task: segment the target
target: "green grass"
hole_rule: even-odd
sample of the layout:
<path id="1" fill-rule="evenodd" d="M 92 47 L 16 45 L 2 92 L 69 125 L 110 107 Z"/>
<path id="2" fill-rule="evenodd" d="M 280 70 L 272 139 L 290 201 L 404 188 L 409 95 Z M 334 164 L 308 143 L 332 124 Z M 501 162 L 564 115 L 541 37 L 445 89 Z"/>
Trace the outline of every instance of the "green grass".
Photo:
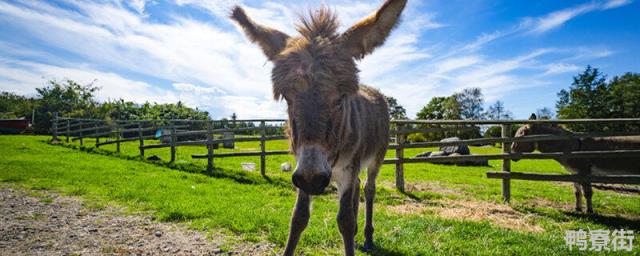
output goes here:
<path id="1" fill-rule="evenodd" d="M 109 145 L 95 151 L 87 140 L 83 151 L 74 148 L 47 144 L 48 137 L 24 136 L 0 136 L 0 181 L 17 184 L 33 190 L 51 189 L 70 195 L 79 196 L 98 209 L 107 204 L 127 205 L 132 211 L 148 211 L 162 221 L 184 222 L 193 228 L 203 230 L 218 229 L 248 241 L 268 240 L 282 247 L 286 241 L 290 213 L 295 200 L 295 192 L 290 183 L 290 174 L 279 171 L 280 162 L 293 161 L 292 156 L 270 156 L 267 160 L 267 174 L 271 180 L 264 180 L 258 172 L 245 172 L 240 170 L 240 162 L 259 162 L 259 157 L 247 157 L 216 159 L 216 174 L 213 178 L 200 173 L 206 165 L 206 160 L 193 160 L 189 155 L 206 153 L 205 147 L 179 147 L 176 164 L 165 163 L 170 154 L 168 149 L 147 150 L 146 155 L 157 155 L 165 160 L 160 163 L 150 163 L 137 160 L 137 142 L 123 143 L 121 154 L 113 154 L 116 145 Z M 574 203 L 571 185 L 547 182 L 512 181 L 512 208 L 527 219 L 528 224 L 541 227 L 544 231 L 534 232 L 517 228 L 506 228 L 490 220 L 465 220 L 438 215 L 431 209 L 406 213 L 395 211 L 393 207 L 413 204 L 429 206 L 450 202 L 481 202 L 500 205 L 501 189 L 500 180 L 486 179 L 485 171 L 500 169 L 500 161 L 490 161 L 491 167 L 461 167 L 426 164 L 407 164 L 404 177 L 409 185 L 417 187 L 402 195 L 391 188 L 394 178 L 393 166 L 385 165 L 380 175 L 375 217 L 377 250 L 373 254 L 384 255 L 477 254 L 490 255 L 569 254 L 563 238 L 566 229 L 632 229 L 640 233 L 640 196 L 595 190 L 594 203 L 598 215 L 576 214 L 569 210 Z M 312 255 L 341 254 L 342 243 L 335 221 L 337 209 L 336 194 L 328 194 L 314 198 L 311 221 L 299 245 L 299 252 Z M 561 167 L 552 160 L 539 161 L 522 161 L 513 164 L 513 171 L 561 173 Z M 267 150 L 282 150 L 288 147 L 285 141 L 267 142 Z M 259 148 L 259 143 L 237 143 L 239 150 L 251 151 Z M 498 152 L 496 148 L 471 148 L 474 153 Z M 363 217 L 362 211 L 359 220 L 360 227 L 357 241 L 362 243 Z M 411 156 L 425 150 L 407 150 L 405 156 Z M 636 243 L 633 253 L 640 254 L 640 248 Z M 450 207 L 442 204 L 438 209 Z"/>

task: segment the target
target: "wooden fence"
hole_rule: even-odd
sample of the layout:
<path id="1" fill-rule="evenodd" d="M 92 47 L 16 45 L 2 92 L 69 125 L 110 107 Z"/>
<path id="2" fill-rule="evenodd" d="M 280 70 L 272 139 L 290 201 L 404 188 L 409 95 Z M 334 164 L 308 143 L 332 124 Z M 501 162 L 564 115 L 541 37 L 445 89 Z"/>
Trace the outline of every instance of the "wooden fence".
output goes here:
<path id="1" fill-rule="evenodd" d="M 607 158 L 640 157 L 640 150 L 579 151 L 575 152 L 540 153 L 510 153 L 511 142 L 532 142 L 569 140 L 582 138 L 611 137 L 640 135 L 640 132 L 579 133 L 568 135 L 529 135 L 515 138 L 511 136 L 512 132 L 511 126 L 521 124 L 547 124 L 551 125 L 566 124 L 627 124 L 640 125 L 640 118 L 632 119 L 590 119 L 568 120 L 438 120 L 397 120 L 392 122 L 396 125 L 396 143 L 390 145 L 388 149 L 395 149 L 395 159 L 385 159 L 384 164 L 396 164 L 396 188 L 404 192 L 404 164 L 415 163 L 428 163 L 457 162 L 487 160 L 502 160 L 502 170 L 495 172 L 487 172 L 487 178 L 502 179 L 502 192 L 504 201 L 510 201 L 511 179 L 544 181 L 604 183 L 621 184 L 640 184 L 640 175 L 609 175 L 605 176 L 572 174 L 568 175 L 511 172 L 511 159 L 555 159 L 578 158 Z M 405 126 L 438 125 L 465 127 L 475 127 L 481 125 L 501 125 L 501 138 L 486 138 L 472 139 L 448 142 L 432 142 L 410 143 L 406 141 L 407 134 L 418 132 L 425 132 L 425 130 L 404 127 Z M 493 145 L 497 143 L 502 143 L 502 154 L 462 155 L 450 156 L 416 157 L 410 158 L 404 157 L 404 148 L 419 148 L 461 145 L 470 145 L 489 144 Z"/>
<path id="2" fill-rule="evenodd" d="M 389 150 L 395 150 L 395 158 L 385 159 L 383 163 L 395 165 L 396 186 L 401 192 L 405 189 L 404 164 L 423 163 L 457 162 L 484 160 L 502 160 L 502 171 L 486 173 L 488 178 L 502 179 L 503 200 L 510 201 L 511 179 L 570 182 L 584 182 L 626 184 L 640 184 L 640 176 L 620 175 L 611 176 L 542 174 L 511 172 L 511 159 L 536 159 L 640 157 L 640 150 L 587 151 L 548 153 L 510 153 L 511 143 L 568 140 L 582 138 L 640 135 L 640 132 L 580 133 L 569 135 L 533 135 L 513 138 L 511 126 L 521 124 L 629 124 L 640 125 L 640 119 L 582 119 L 578 120 L 397 120 L 393 120 L 391 134 L 393 143 L 388 146 Z M 282 133 L 275 133 L 268 130 L 281 129 L 286 120 L 274 119 L 259 119 L 228 121 L 167 120 L 107 121 L 101 120 L 64 118 L 56 116 L 53 123 L 53 140 L 59 140 L 58 136 L 65 136 L 67 142 L 78 140 L 82 146 L 84 139 L 95 139 L 95 147 L 116 143 L 116 150 L 120 152 L 120 144 L 124 142 L 139 141 L 139 156 L 144 158 L 146 149 L 163 148 L 170 148 L 171 162 L 175 161 L 177 148 L 181 146 L 206 146 L 207 154 L 191 155 L 195 159 L 207 159 L 207 173 L 214 173 L 214 158 L 246 156 L 260 156 L 260 173 L 266 176 L 266 157 L 272 155 L 285 155 L 290 151 L 266 151 L 266 141 L 287 139 Z M 405 157 L 403 149 L 464 145 L 495 144 L 502 143 L 502 154 L 492 154 L 422 157 Z M 486 125 L 501 125 L 501 138 L 484 138 L 445 142 L 422 142 L 412 143 L 407 140 L 408 135 L 415 133 L 443 133 L 450 135 L 473 130 Z M 260 151 L 248 152 L 214 153 L 221 143 L 260 141 Z M 155 134 L 159 128 L 170 132 L 159 137 L 169 137 L 167 142 L 145 145 L 145 140 L 157 138 Z M 219 136 L 226 132 L 231 132 L 235 134 L 246 132 L 257 132 L 258 136 L 223 138 Z M 237 127 L 238 123 L 260 124 L 252 127 Z M 186 140 L 182 137 L 193 137 Z"/>
<path id="3" fill-rule="evenodd" d="M 64 135 L 66 142 L 79 141 L 80 145 L 84 145 L 84 139 L 95 139 L 95 147 L 112 144 L 116 144 L 116 151 L 120 152 L 120 143 L 135 141 L 139 141 L 138 149 L 140 158 L 145 158 L 145 149 L 170 148 L 170 162 L 175 162 L 178 146 L 204 146 L 208 149 L 206 154 L 191 155 L 195 159 L 207 159 L 207 173 L 212 174 L 214 170 L 214 158 L 245 156 L 260 156 L 260 170 L 262 175 L 266 175 L 266 156 L 288 154 L 288 151 L 266 151 L 266 145 L 267 141 L 287 139 L 282 133 L 274 132 L 274 130 L 281 130 L 285 120 L 275 119 L 233 120 L 213 120 L 209 121 L 193 120 L 134 120 L 130 121 L 116 120 L 109 121 L 92 119 L 63 118 L 55 116 L 52 127 L 53 140 L 57 141 Z M 220 144 L 255 141 L 260 142 L 260 151 L 250 152 L 215 153 Z M 225 138 L 220 136 L 229 131 L 236 135 L 240 133 L 258 133 L 251 136 Z M 161 139 L 159 144 L 145 144 L 146 139 Z M 238 127 L 238 124 L 252 124 L 245 127 Z M 159 131 L 163 132 L 159 135 L 155 134 Z"/>

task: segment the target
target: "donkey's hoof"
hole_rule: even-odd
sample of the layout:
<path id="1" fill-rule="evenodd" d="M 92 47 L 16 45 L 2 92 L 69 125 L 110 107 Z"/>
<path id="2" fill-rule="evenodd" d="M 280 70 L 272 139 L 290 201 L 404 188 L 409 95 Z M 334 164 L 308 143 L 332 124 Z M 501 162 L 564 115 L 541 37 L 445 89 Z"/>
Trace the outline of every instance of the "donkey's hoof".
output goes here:
<path id="1" fill-rule="evenodd" d="M 373 243 L 366 243 L 360 248 L 362 252 L 369 252 L 373 251 L 374 247 Z"/>
<path id="2" fill-rule="evenodd" d="M 582 208 L 578 207 L 576 207 L 575 210 L 577 212 L 582 212 Z"/>

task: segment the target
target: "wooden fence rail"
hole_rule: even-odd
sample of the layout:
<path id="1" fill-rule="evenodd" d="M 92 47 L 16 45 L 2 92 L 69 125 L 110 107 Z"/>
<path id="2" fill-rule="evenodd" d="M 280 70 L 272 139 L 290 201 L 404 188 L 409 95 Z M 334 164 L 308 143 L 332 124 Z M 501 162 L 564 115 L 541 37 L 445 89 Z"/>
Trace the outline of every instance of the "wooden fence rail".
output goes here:
<path id="1" fill-rule="evenodd" d="M 638 184 L 640 180 L 640 175 L 617 176 L 557 175 L 511 172 L 511 160 L 528 159 L 560 159 L 583 158 L 617 158 L 640 157 L 640 150 L 579 151 L 575 152 L 540 153 L 510 153 L 511 143 L 524 142 L 558 141 L 585 138 L 628 136 L 640 136 L 640 132 L 579 133 L 564 135 L 532 135 L 515 138 L 511 136 L 512 130 L 510 126 L 520 124 L 597 124 L 601 123 L 612 124 L 620 124 L 627 123 L 640 124 L 640 118 L 624 118 L 620 119 L 582 119 L 560 120 L 398 120 L 392 121 L 400 132 L 395 132 L 397 143 L 389 145 L 389 149 L 396 151 L 395 158 L 385 159 L 384 164 L 394 164 L 396 171 L 396 187 L 403 192 L 405 186 L 404 171 L 404 164 L 425 163 L 461 162 L 483 160 L 502 160 L 502 170 L 498 172 L 488 172 L 486 177 L 502 179 L 502 187 L 503 201 L 510 201 L 511 179 L 560 181 L 575 182 L 595 182 L 625 184 Z M 403 128 L 408 125 L 417 126 L 458 125 L 461 131 L 481 125 L 501 125 L 501 138 L 486 138 L 441 142 L 406 143 L 406 136 L 411 133 L 418 132 L 424 132 L 419 129 Z M 411 148 L 423 148 L 441 146 L 492 144 L 502 143 L 502 154 L 465 155 L 422 157 L 404 158 L 404 149 Z M 437 129 L 433 132 L 442 132 Z"/>
<path id="2" fill-rule="evenodd" d="M 501 179 L 503 200 L 510 201 L 511 179 L 577 182 L 594 182 L 628 184 L 640 184 L 640 176 L 604 176 L 560 175 L 511 172 L 511 159 L 550 159 L 640 157 L 640 150 L 579 151 L 575 152 L 540 153 L 510 153 L 510 143 L 571 140 L 575 139 L 605 137 L 640 135 L 638 132 L 578 133 L 563 135 L 532 135 L 515 138 L 511 136 L 512 131 L 511 126 L 521 124 L 597 124 L 601 123 L 614 124 L 640 124 L 640 118 L 621 118 L 615 119 L 530 120 L 392 120 L 393 129 L 389 135 L 395 138 L 395 143 L 389 145 L 387 149 L 395 151 L 395 158 L 385 159 L 384 164 L 395 164 L 396 188 L 405 191 L 404 164 L 425 163 L 458 162 L 484 160 L 502 160 L 502 169 L 498 172 L 487 172 L 487 177 Z M 272 135 L 281 128 L 286 120 L 278 119 L 211 120 L 112 120 L 108 122 L 103 120 L 66 118 L 56 116 L 53 123 L 53 137 L 56 141 L 59 135 L 66 135 L 66 142 L 79 140 L 81 145 L 84 138 L 95 138 L 97 147 L 116 143 L 117 150 L 120 151 L 120 143 L 138 141 L 139 157 L 145 158 L 145 150 L 163 148 L 170 148 L 171 161 L 175 161 L 178 148 L 185 146 L 203 146 L 207 149 L 206 154 L 195 154 L 190 157 L 197 159 L 207 159 L 207 173 L 214 173 L 215 158 L 236 157 L 260 157 L 260 173 L 266 176 L 266 156 L 290 154 L 287 150 L 268 151 L 266 145 L 268 141 L 287 139 L 285 135 Z M 492 154 L 421 157 L 405 157 L 405 149 L 468 145 L 494 145 L 498 143 L 502 144 L 502 153 Z M 483 138 L 442 142 L 437 141 L 413 143 L 407 143 L 407 137 L 412 133 L 457 133 L 477 130 L 484 125 L 497 125 L 501 127 L 501 136 L 496 138 Z M 214 153 L 220 144 L 229 142 L 260 142 L 260 150 L 251 152 Z M 237 133 L 251 132 L 258 136 L 250 137 L 217 138 L 214 136 L 230 132 Z M 145 144 L 145 140 L 156 138 L 164 140 L 157 144 Z M 253 123 L 254 127 L 237 127 L 237 123 Z M 158 136 L 154 133 L 160 128 L 170 132 Z M 227 123 L 227 127 L 213 128 L 222 125 Z"/>
<path id="3" fill-rule="evenodd" d="M 207 159 L 207 173 L 212 174 L 214 170 L 214 158 L 260 156 L 260 173 L 266 176 L 266 157 L 273 155 L 287 155 L 290 151 L 266 151 L 266 143 L 270 141 L 287 139 L 285 135 L 269 135 L 283 128 L 279 126 L 267 125 L 267 123 L 284 123 L 285 120 L 277 119 L 256 119 L 223 121 L 219 120 L 137 120 L 114 120 L 108 121 L 93 119 L 64 118 L 55 116 L 53 123 L 53 139 L 58 140 L 58 135 L 66 135 L 66 142 L 78 141 L 84 146 L 84 139 L 90 138 L 95 139 L 94 147 L 116 144 L 116 151 L 121 152 L 121 143 L 139 141 L 138 146 L 139 155 L 143 160 L 145 156 L 145 150 L 163 148 L 169 148 L 170 152 L 171 162 L 176 161 L 176 154 L 179 147 L 186 146 L 205 146 L 208 154 L 193 154 L 192 159 Z M 248 152 L 214 153 L 219 144 L 229 142 L 260 142 L 260 151 Z M 260 135 L 253 137 L 215 138 L 214 136 L 229 132 L 236 133 L 255 132 Z M 145 144 L 146 139 L 163 139 L 167 141 L 156 144 Z M 254 127 L 236 127 L 240 123 L 260 123 Z M 202 136 L 206 139 L 190 140 L 183 140 L 190 137 Z M 218 128 L 214 129 L 215 124 L 226 124 L 231 127 Z M 167 130 L 169 134 L 155 134 L 160 129 Z"/>

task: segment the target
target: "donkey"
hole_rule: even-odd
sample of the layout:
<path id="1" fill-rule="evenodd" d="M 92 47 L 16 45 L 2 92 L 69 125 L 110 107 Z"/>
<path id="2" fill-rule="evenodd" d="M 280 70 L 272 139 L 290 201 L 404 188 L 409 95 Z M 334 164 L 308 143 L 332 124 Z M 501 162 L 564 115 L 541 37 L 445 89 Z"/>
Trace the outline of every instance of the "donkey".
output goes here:
<path id="1" fill-rule="evenodd" d="M 635 150 L 640 149 L 640 136 L 624 136 L 621 137 L 579 138 L 572 140 L 544 141 L 536 142 L 521 142 L 512 144 L 511 151 L 515 153 L 524 152 L 531 152 L 538 150 L 543 153 L 560 152 L 592 151 L 611 150 Z M 564 168 L 573 173 L 585 175 L 589 175 L 593 174 L 598 175 L 640 175 L 640 158 L 636 157 L 630 157 L 628 158 L 609 158 L 577 159 L 556 159 Z M 563 135 L 571 134 L 572 133 L 560 127 L 554 126 L 535 124 L 528 124 L 517 130 L 515 137 L 520 137 L 530 135 L 540 135 L 544 134 Z M 575 182 L 574 185 L 574 190 L 576 201 L 576 211 L 582 211 L 582 196 L 584 192 L 588 213 L 593 213 L 592 200 L 592 188 L 590 182 L 580 183 Z M 536 119 L 536 115 L 533 113 L 530 119 Z"/>
<path id="2" fill-rule="evenodd" d="M 373 225 L 372 220 L 375 191 L 375 180 L 382 164 L 388 143 L 389 125 L 388 107 L 383 95 L 377 90 L 359 83 L 358 70 L 355 62 L 382 45 L 394 27 L 398 24 L 400 15 L 406 4 L 406 0 L 387 0 L 377 11 L 357 23 L 341 34 L 336 31 L 339 25 L 335 14 L 325 7 L 301 17 L 296 29 L 300 35 L 292 37 L 275 29 L 257 24 L 249 18 L 241 7 L 235 6 L 230 17 L 237 22 L 250 40 L 258 45 L 273 64 L 272 75 L 273 93 L 275 100 L 285 100 L 288 106 L 288 133 L 297 164 L 291 180 L 297 189 L 297 200 L 293 211 L 285 255 L 293 255 L 296 246 L 309 221 L 311 196 L 322 194 L 330 181 L 335 181 L 338 187 L 339 209 L 337 216 L 338 227 L 344 242 L 345 255 L 354 255 L 359 202 L 360 182 L 359 175 L 361 168 L 367 167 L 367 178 L 365 188 L 366 213 L 364 251 L 373 248 Z"/>

